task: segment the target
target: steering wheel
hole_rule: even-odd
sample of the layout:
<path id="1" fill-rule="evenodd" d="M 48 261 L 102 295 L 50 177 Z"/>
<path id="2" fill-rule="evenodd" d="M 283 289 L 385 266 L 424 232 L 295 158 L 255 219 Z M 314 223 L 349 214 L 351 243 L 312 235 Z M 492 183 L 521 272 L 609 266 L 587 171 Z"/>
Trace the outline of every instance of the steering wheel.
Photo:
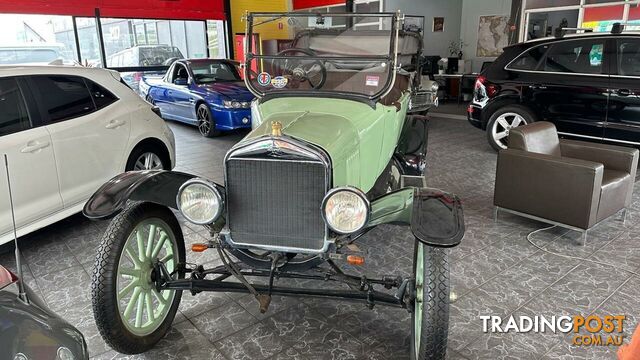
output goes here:
<path id="1" fill-rule="evenodd" d="M 282 75 L 288 78 L 298 84 L 305 81 L 309 82 L 309 85 L 314 89 L 319 89 L 323 87 L 327 78 L 327 71 L 322 61 L 318 60 L 309 61 L 309 60 L 294 58 L 281 58 L 272 60 L 272 69 L 281 69 Z M 275 56 L 293 56 L 298 55 L 316 56 L 316 54 L 310 50 L 297 48 L 289 48 L 280 52 Z"/>

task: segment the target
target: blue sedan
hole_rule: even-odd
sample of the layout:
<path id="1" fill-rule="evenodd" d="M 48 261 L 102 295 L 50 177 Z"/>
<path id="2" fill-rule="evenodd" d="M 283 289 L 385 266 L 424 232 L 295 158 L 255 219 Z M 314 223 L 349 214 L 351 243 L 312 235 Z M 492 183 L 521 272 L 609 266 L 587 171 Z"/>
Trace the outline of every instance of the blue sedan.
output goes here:
<path id="1" fill-rule="evenodd" d="M 214 137 L 225 131 L 251 127 L 251 114 L 250 105 L 254 97 L 246 87 L 242 81 L 234 63 L 228 60 L 200 59 L 175 61 L 163 77 L 143 76 L 140 86 L 141 93 L 147 101 L 159 107 L 164 118 L 197 125 L 201 134 L 206 137 Z"/>

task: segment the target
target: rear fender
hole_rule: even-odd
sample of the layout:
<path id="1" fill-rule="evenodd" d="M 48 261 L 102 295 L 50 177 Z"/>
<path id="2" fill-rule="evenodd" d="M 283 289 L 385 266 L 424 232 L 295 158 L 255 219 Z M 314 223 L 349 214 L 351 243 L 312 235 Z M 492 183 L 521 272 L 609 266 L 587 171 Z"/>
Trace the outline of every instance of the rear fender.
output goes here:
<path id="1" fill-rule="evenodd" d="M 83 208 L 83 214 L 87 217 L 93 219 L 106 219 L 116 215 L 123 210 L 128 200 L 149 202 L 177 209 L 176 197 L 182 184 L 197 176 L 179 172 L 155 170 L 137 171 L 126 172 L 116 176 L 103 185 L 92 195 Z"/>
<path id="2" fill-rule="evenodd" d="M 385 195 L 371 202 L 371 214 L 368 226 L 373 227 L 383 224 L 394 224 L 410 226 L 413 235 L 420 241 L 428 245 L 438 247 L 455 247 L 461 242 L 465 231 L 463 209 L 459 198 L 455 195 L 447 193 L 437 189 L 427 188 L 406 188 Z"/>

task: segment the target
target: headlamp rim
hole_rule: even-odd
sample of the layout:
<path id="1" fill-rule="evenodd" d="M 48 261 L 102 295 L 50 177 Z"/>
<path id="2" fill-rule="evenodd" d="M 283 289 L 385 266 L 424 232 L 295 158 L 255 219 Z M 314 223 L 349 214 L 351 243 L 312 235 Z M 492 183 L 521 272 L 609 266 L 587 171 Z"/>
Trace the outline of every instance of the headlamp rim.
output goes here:
<path id="1" fill-rule="evenodd" d="M 340 235 L 344 235 L 353 234 L 358 232 L 364 229 L 369 222 L 371 215 L 371 206 L 370 202 L 365 193 L 361 190 L 355 187 L 351 186 L 344 186 L 331 189 L 325 196 L 322 202 L 321 208 L 322 216 L 323 220 L 330 230 Z M 327 219 L 326 214 L 326 206 L 329 199 L 338 192 L 342 192 L 345 191 L 353 193 L 362 199 L 367 209 L 366 213 L 366 217 L 362 227 L 352 232 L 344 232 L 333 228 Z"/>
<path id="2" fill-rule="evenodd" d="M 176 204 L 179 212 L 183 216 L 190 222 L 197 225 L 206 225 L 214 223 L 221 216 L 223 209 L 224 205 L 223 201 L 222 196 L 217 186 L 214 182 L 201 178 L 197 177 L 187 181 L 181 185 L 176 196 Z M 211 220 L 205 222 L 201 222 L 195 221 L 187 216 L 182 210 L 181 200 L 180 199 L 183 192 L 188 186 L 195 185 L 193 184 L 198 184 L 210 189 L 214 194 L 219 204 L 217 212 L 214 215 Z"/>

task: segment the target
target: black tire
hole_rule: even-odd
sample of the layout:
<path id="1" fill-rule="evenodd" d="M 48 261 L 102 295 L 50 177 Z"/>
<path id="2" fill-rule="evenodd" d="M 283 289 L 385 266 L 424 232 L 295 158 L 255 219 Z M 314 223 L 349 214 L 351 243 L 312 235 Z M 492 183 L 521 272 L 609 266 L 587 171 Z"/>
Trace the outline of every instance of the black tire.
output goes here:
<path id="1" fill-rule="evenodd" d="M 182 291 L 176 291 L 169 309 L 162 323 L 151 333 L 145 336 L 139 336 L 129 331 L 123 323 L 118 309 L 117 290 L 117 275 L 118 265 L 126 243 L 129 236 L 139 223 L 147 219 L 160 219 L 169 226 L 175 237 L 179 263 L 185 263 L 185 252 L 183 235 L 179 224 L 173 213 L 167 208 L 156 204 L 138 202 L 130 205 L 112 220 L 103 237 L 97 253 L 93 271 L 91 288 L 94 317 L 100 334 L 107 344 L 115 350 L 124 354 L 138 354 L 149 350 L 167 333 L 176 314 L 181 299 Z M 180 273 L 177 277 L 184 278 L 184 274 Z"/>
<path id="2" fill-rule="evenodd" d="M 418 350 L 416 347 L 416 310 L 412 311 L 411 350 L 411 358 L 415 360 L 434 360 L 445 359 L 447 347 L 449 318 L 449 294 L 450 290 L 449 267 L 447 249 L 423 245 L 417 240 L 414 250 L 414 279 L 416 279 L 417 259 L 419 246 L 423 246 L 423 273 L 424 285 L 421 290 L 423 298 L 422 309 L 421 336 Z M 421 289 L 415 289 L 416 294 Z"/>
<path id="3" fill-rule="evenodd" d="M 145 99 L 146 101 L 152 105 L 155 105 L 155 100 L 149 95 L 147 95 Z"/>
<path id="4" fill-rule="evenodd" d="M 506 140 L 508 138 L 502 138 L 505 140 L 497 140 L 494 136 L 494 126 L 497 126 L 497 130 L 501 133 L 505 130 L 507 134 L 509 129 L 505 129 L 499 124 L 495 123 L 504 115 L 514 114 L 520 116 L 525 123 L 514 126 L 515 127 L 531 123 L 537 121 L 537 118 L 533 111 L 521 105 L 509 105 L 500 108 L 492 114 L 487 123 L 486 132 L 488 141 L 490 145 L 494 150 L 498 151 L 505 148 L 508 143 Z"/>
<path id="5" fill-rule="evenodd" d="M 166 153 L 156 146 L 149 144 L 142 144 L 141 146 L 137 146 L 132 152 L 129 157 L 126 164 L 125 171 L 141 170 L 136 168 L 136 164 L 141 157 L 146 154 L 153 154 L 160 162 L 161 166 L 157 166 L 157 170 L 170 170 L 170 161 L 167 157 Z"/>
<path id="6" fill-rule="evenodd" d="M 218 136 L 222 133 L 220 131 L 215 129 L 216 124 L 214 119 L 209 108 L 206 104 L 202 103 L 197 106 L 196 111 L 197 122 L 198 129 L 201 135 L 209 138 Z"/>

